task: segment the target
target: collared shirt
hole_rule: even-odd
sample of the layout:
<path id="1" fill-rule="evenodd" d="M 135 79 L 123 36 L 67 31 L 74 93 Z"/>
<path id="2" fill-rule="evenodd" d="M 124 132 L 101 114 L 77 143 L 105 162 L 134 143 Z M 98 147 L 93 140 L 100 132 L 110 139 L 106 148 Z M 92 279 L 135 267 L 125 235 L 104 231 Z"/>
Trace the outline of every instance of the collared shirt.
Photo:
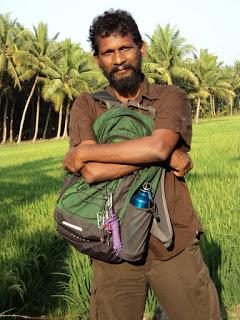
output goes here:
<path id="1" fill-rule="evenodd" d="M 170 249 L 166 249 L 160 241 L 151 235 L 149 242 L 149 246 L 148 255 L 149 259 L 155 259 L 166 260 L 177 254 L 185 248 L 196 236 L 200 232 L 202 232 L 202 228 L 194 210 L 186 183 L 184 178 L 177 178 L 169 167 L 166 174 L 165 188 L 167 204 L 173 228 L 173 244 Z M 151 106 L 155 109 L 156 113 L 153 130 L 160 129 L 168 129 L 177 132 L 180 136 L 178 147 L 186 151 L 190 150 L 192 131 L 191 111 L 188 99 L 184 91 L 174 86 L 162 86 L 150 84 L 145 77 L 140 88 L 139 94 L 134 101 L 139 103 L 144 106 Z M 105 104 L 95 100 L 88 93 L 84 93 L 76 98 L 72 107 L 70 117 L 69 133 L 70 139 L 70 146 L 75 146 L 86 140 L 96 140 L 94 132 L 92 127 L 94 122 L 101 114 L 107 110 Z M 109 87 L 105 90 L 114 96 L 114 90 Z M 149 115 L 148 111 L 139 111 Z M 130 105 L 130 100 L 126 105 Z"/>

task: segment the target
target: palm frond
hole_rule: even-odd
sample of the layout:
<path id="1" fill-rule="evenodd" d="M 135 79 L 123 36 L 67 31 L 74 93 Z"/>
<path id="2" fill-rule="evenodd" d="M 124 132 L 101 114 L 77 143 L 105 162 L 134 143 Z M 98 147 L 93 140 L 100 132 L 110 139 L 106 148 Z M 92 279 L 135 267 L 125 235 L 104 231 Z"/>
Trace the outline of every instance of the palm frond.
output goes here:
<path id="1" fill-rule="evenodd" d="M 13 61 L 8 61 L 8 67 L 7 69 L 8 73 L 13 80 L 14 81 L 14 85 L 16 88 L 16 85 L 19 89 L 21 88 L 19 76 L 16 70 L 15 65 L 11 62 Z"/>
<path id="2" fill-rule="evenodd" d="M 34 75 L 36 75 L 36 71 L 33 69 L 28 69 L 24 71 L 23 70 L 22 74 L 19 75 L 19 80 L 22 82 L 27 80 L 31 80 L 29 79 L 33 78 Z"/>
<path id="3" fill-rule="evenodd" d="M 174 77 L 179 77 L 177 78 L 184 79 L 185 81 L 189 81 L 191 82 L 197 87 L 199 85 L 199 81 L 197 77 L 195 76 L 193 72 L 185 67 L 176 65 L 176 66 L 173 67 L 172 72 Z"/>
<path id="4" fill-rule="evenodd" d="M 6 70 L 6 66 L 7 62 L 6 57 L 3 52 L 2 54 L 1 52 L 0 57 L 0 73 L 2 73 Z"/>

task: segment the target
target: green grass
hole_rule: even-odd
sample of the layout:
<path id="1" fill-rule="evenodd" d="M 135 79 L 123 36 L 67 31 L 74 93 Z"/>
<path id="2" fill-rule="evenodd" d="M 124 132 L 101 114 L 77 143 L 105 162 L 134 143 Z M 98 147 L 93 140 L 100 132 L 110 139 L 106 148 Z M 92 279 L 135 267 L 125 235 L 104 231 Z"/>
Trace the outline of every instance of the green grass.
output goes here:
<path id="1" fill-rule="evenodd" d="M 188 177 L 188 181 L 194 205 L 204 225 L 205 231 L 205 236 L 202 242 L 202 247 L 204 255 L 210 269 L 211 274 L 219 291 L 222 302 L 226 307 L 231 308 L 240 303 L 240 270 L 238 266 L 239 262 L 240 238 L 239 234 L 240 226 L 240 222 L 239 218 L 240 212 L 240 133 L 239 116 L 237 117 L 221 118 L 215 121 L 204 121 L 198 126 L 194 126 L 192 158 L 193 157 L 195 168 Z"/>
<path id="2" fill-rule="evenodd" d="M 61 186 L 63 177 L 62 162 L 63 156 L 68 147 L 67 141 L 52 141 L 39 142 L 35 144 L 9 145 L 0 148 L 0 199 L 1 203 L 0 210 L 1 235 L 0 242 L 0 268 L 1 272 L 0 291 L 0 313 L 12 308 L 11 313 L 29 315 L 66 315 L 65 319 L 83 319 L 88 309 L 89 290 L 92 276 L 88 258 L 78 254 L 72 249 L 57 235 L 53 218 L 53 211 L 58 191 Z M 199 125 L 194 126 L 193 144 L 191 153 L 194 163 L 194 168 L 187 178 L 194 206 L 205 228 L 205 234 L 201 244 L 203 253 L 219 292 L 224 314 L 229 310 L 229 319 L 237 319 L 237 307 L 240 303 L 240 279 L 239 258 L 240 237 L 239 233 L 240 195 L 239 187 L 240 183 L 240 116 L 201 121 Z M 150 295 L 146 310 L 151 313 L 154 298 Z M 76 317 L 71 316 L 76 313 Z"/>
<path id="3" fill-rule="evenodd" d="M 55 312 L 59 307 L 58 300 L 52 296 L 59 290 L 56 286 L 59 277 L 53 273 L 62 271 L 62 267 L 69 251 L 56 234 L 52 214 L 55 200 L 62 178 L 62 168 L 61 164 L 64 152 L 67 146 L 66 142 L 47 142 L 35 144 L 24 144 L 20 146 L 9 146 L 0 148 L 1 167 L 0 172 L 1 182 L 0 195 L 1 207 L 0 212 L 1 234 L 1 243 L 0 266 L 1 270 L 0 297 L 1 312 L 12 307 L 14 311 L 38 314 L 49 312 Z"/>

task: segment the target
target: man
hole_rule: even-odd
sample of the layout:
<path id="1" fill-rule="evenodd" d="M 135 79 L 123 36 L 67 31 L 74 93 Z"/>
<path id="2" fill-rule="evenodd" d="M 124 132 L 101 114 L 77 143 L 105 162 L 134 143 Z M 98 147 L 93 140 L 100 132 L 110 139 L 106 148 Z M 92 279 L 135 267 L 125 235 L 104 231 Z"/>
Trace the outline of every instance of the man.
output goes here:
<path id="1" fill-rule="evenodd" d="M 113 320 L 137 320 L 143 318 L 144 307 L 148 286 L 152 288 L 158 300 L 171 320 L 217 320 L 221 318 L 216 290 L 209 276 L 208 270 L 201 256 L 198 243 L 202 230 L 193 208 L 185 182 L 181 176 L 187 173 L 191 168 L 191 161 L 186 161 L 183 151 L 189 151 L 191 140 L 191 115 L 189 103 L 184 92 L 173 86 L 164 86 L 150 85 L 141 71 L 141 62 L 146 52 L 146 46 L 142 39 L 137 26 L 131 15 L 125 11 L 119 10 L 110 10 L 95 19 L 90 29 L 90 39 L 95 58 L 97 63 L 108 80 L 110 85 L 107 91 L 127 107 L 131 99 L 145 106 L 152 106 L 157 111 L 152 135 L 132 140 L 111 144 L 97 144 L 92 127 L 95 119 L 106 110 L 104 104 L 94 100 L 89 94 L 84 94 L 77 98 L 72 108 L 70 122 L 70 143 L 72 147 L 67 154 L 64 162 L 65 168 L 73 172 L 80 172 L 88 183 L 94 183 L 118 178 L 139 169 L 139 166 L 170 161 L 170 166 L 167 171 L 165 185 L 166 197 L 174 233 L 172 247 L 167 249 L 158 239 L 151 235 L 149 242 L 146 259 L 137 263 L 108 264 L 102 261 L 93 260 L 93 267 L 94 275 L 91 298 L 90 319 Z"/>

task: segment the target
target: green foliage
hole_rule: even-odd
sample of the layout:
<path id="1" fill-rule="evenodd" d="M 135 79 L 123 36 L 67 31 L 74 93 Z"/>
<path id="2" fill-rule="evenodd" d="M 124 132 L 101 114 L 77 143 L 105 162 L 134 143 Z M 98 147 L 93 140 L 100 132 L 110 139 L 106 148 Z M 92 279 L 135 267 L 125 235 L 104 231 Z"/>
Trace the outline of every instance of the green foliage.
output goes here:
<path id="1" fill-rule="evenodd" d="M 232 99 L 235 95 L 230 84 L 222 71 L 221 67 L 222 63 L 218 61 L 218 57 L 215 55 L 209 53 L 207 49 L 201 49 L 199 56 L 195 55 L 194 60 L 188 60 L 188 67 L 196 77 L 197 81 L 192 88 L 186 88 L 190 98 L 196 106 L 195 117 L 197 122 L 201 114 L 202 117 L 207 108 L 210 104 L 210 111 L 214 117 L 221 107 L 215 105 L 217 100 L 224 101 L 228 101 Z M 207 102 L 209 98 L 209 105 Z"/>
<path id="2" fill-rule="evenodd" d="M 9 76 L 14 82 L 14 86 L 18 86 L 20 89 L 20 82 L 17 71 L 16 67 L 15 58 L 16 58 L 17 46 L 16 47 L 17 41 L 18 32 L 20 29 L 20 25 L 16 21 L 12 21 L 9 14 L 3 15 L 1 13 L 0 18 L 0 89 L 4 88 L 4 84 Z"/>
<path id="3" fill-rule="evenodd" d="M 57 34 L 51 40 L 48 35 L 48 29 L 47 25 L 40 21 L 38 27 L 34 27 L 34 33 L 26 30 L 18 37 L 24 39 L 19 46 L 16 55 L 16 60 L 18 64 L 19 72 L 23 75 L 20 81 L 29 80 L 34 76 L 47 75 L 47 70 L 54 65 L 54 59 L 60 56 L 59 48 L 56 43 Z M 29 79 L 26 75 L 29 71 L 30 69 L 32 73 L 29 73 Z"/>
<path id="4" fill-rule="evenodd" d="M 145 309 L 144 313 L 146 318 L 150 320 L 151 318 L 152 320 L 156 311 L 157 305 L 157 301 L 152 290 L 153 289 L 149 289 L 148 291 L 147 300 L 145 305 Z"/>
<path id="5" fill-rule="evenodd" d="M 233 114 L 234 110 L 233 109 L 235 104 L 235 106 L 239 103 L 240 99 L 240 60 L 236 60 L 238 61 L 235 61 L 234 66 L 226 66 L 221 70 L 223 76 L 230 85 L 231 89 L 231 90 L 234 94 L 229 95 L 229 96 L 228 100 L 230 109 L 230 113 Z"/>
<path id="6" fill-rule="evenodd" d="M 162 83 L 170 85 L 174 84 L 178 84 L 178 78 L 186 80 L 195 82 L 197 81 L 193 74 L 190 70 L 185 67 L 184 60 L 187 57 L 195 51 L 194 47 L 191 45 L 186 43 L 186 40 L 180 36 L 180 32 L 175 27 L 171 27 L 169 24 L 164 27 L 158 26 L 151 37 L 147 35 L 147 37 L 150 42 L 148 50 L 147 56 L 143 65 L 143 69 L 146 74 L 150 79 L 154 79 L 158 83 Z"/>
<path id="7" fill-rule="evenodd" d="M 70 40 L 66 40 L 59 45 L 63 54 L 60 58 L 56 59 L 53 65 L 45 69 L 45 71 L 48 77 L 46 78 L 41 78 L 41 80 L 44 84 L 42 91 L 43 98 L 47 101 L 51 101 L 54 105 L 55 109 L 58 110 L 61 105 L 63 105 L 65 99 L 72 100 L 83 91 L 89 91 L 89 89 L 87 81 L 84 77 L 84 73 L 89 71 L 89 63 L 87 54 L 77 45 L 70 42 Z"/>
<path id="8" fill-rule="evenodd" d="M 26 313 L 37 314 L 56 312 L 59 306 L 59 300 L 53 295 L 60 290 L 57 284 L 61 277 L 56 272 L 63 272 L 63 267 L 67 254 L 68 246 L 57 236 L 53 220 L 52 206 L 56 198 L 58 189 L 62 179 L 62 172 L 61 167 L 63 144 L 50 144 L 46 145 L 42 144 L 37 147 L 26 145 L 18 149 L 9 147 L 0 150 L 2 159 L 1 172 L 1 186 L 0 197 L 2 201 L 0 213 L 1 233 L 1 240 L 0 263 L 1 271 L 0 294 L 0 313 L 11 308 L 15 311 Z M 64 308 L 64 301 L 61 301 L 61 312 Z"/>
<path id="9" fill-rule="evenodd" d="M 66 263 L 65 270 L 66 274 L 64 275 L 68 276 L 68 281 L 60 281 L 60 285 L 63 290 L 64 288 L 64 295 L 61 296 L 66 303 L 68 312 L 70 314 L 78 316 L 82 320 L 88 320 L 89 311 L 90 291 L 92 280 L 92 272 L 90 260 L 88 256 L 79 253 L 71 247 L 70 250 L 71 254 L 69 258 Z"/>

